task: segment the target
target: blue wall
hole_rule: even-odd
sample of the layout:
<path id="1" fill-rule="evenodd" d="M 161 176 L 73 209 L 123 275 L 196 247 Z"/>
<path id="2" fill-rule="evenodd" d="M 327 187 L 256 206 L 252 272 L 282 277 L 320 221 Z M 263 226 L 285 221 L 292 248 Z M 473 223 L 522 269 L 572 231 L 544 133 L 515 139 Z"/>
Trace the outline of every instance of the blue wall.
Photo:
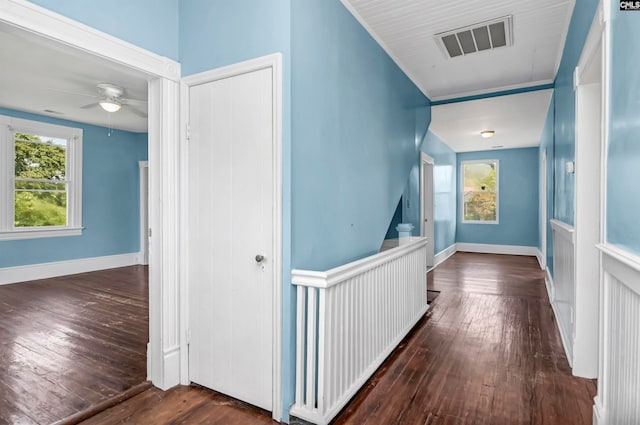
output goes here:
<path id="1" fill-rule="evenodd" d="M 611 48 L 612 66 L 610 77 L 610 115 L 607 178 L 607 241 L 640 255 L 640 196 L 638 188 L 640 181 L 640 143 L 638 139 L 640 134 L 640 75 L 637 70 L 640 59 L 640 45 L 636 42 L 640 36 L 640 24 L 638 12 L 619 12 L 617 2 L 612 2 Z"/>
<path id="2" fill-rule="evenodd" d="M 86 0 L 29 0 L 33 3 L 48 9 L 156 53 L 174 60 L 178 60 L 178 6 L 179 0 L 112 0 L 108 1 Z"/>
<path id="3" fill-rule="evenodd" d="M 457 178 L 457 154 L 437 136 L 433 132 L 429 131 L 420 149 L 434 159 L 434 234 L 435 241 L 434 248 L 436 254 L 444 250 L 456 242 Z"/>
<path id="4" fill-rule="evenodd" d="M 538 245 L 538 212 L 539 208 L 538 199 L 538 148 L 531 148 L 499 150 L 463 153 L 457 155 L 458 172 L 459 178 L 458 186 L 459 190 L 457 218 L 456 242 L 525 246 L 530 246 L 534 247 Z M 499 224 L 478 224 L 462 223 L 462 192 L 461 161 L 495 159 L 499 160 Z"/>
<path id="5" fill-rule="evenodd" d="M 555 107 L 555 177 L 554 218 L 573 225 L 574 221 L 574 208 L 575 174 L 568 174 L 564 172 L 565 163 L 575 159 L 575 99 L 573 87 L 573 73 L 577 64 L 597 6 L 598 0 L 582 0 L 575 5 L 560 66 L 556 77 L 554 97 Z"/>
<path id="6" fill-rule="evenodd" d="M 139 161 L 147 158 L 147 135 L 116 130 L 109 138 L 106 128 L 62 120 L 0 108 L 0 114 L 4 115 L 79 128 L 83 128 L 83 224 L 85 228 L 81 236 L 75 236 L 8 241 L 0 241 L 0 267 L 6 267 L 94 257 L 139 252 Z"/>
<path id="7" fill-rule="evenodd" d="M 397 206 L 386 234 L 384 239 L 397 239 L 399 236 L 397 229 L 396 229 L 398 224 L 402 223 L 402 203 L 403 199 L 401 198 Z"/>
<path id="8" fill-rule="evenodd" d="M 416 110 L 429 104 L 427 99 L 360 25 L 338 0 L 309 0 L 302 2 L 292 2 L 293 136 L 293 267 L 323 270 L 378 252 L 398 202 L 406 186 L 411 168 L 417 163 L 419 157 L 416 139 Z"/>
<path id="9" fill-rule="evenodd" d="M 552 96 L 542 134 L 539 149 L 539 163 L 541 168 L 543 153 L 546 148 L 547 156 L 546 170 L 547 176 L 546 187 L 542 188 L 542 169 L 540 169 L 539 184 L 539 225 L 540 233 L 543 228 L 547 235 L 547 248 L 546 263 L 550 273 L 553 275 L 553 252 L 552 229 L 549 221 L 553 218 L 554 205 L 554 110 L 554 100 Z M 546 197 L 547 207 L 547 222 L 542 224 L 542 203 L 543 197 Z M 542 253 L 542 241 L 539 236 L 538 246 Z"/>

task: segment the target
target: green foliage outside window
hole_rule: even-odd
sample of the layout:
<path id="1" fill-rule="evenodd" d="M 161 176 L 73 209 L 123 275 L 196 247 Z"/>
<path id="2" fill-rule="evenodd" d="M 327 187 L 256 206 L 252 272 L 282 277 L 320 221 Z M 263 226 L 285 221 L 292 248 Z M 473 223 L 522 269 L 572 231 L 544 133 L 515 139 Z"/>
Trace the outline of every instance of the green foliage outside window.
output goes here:
<path id="1" fill-rule="evenodd" d="M 497 184 L 496 180 L 497 172 L 497 162 L 490 161 L 483 163 L 471 163 L 463 164 L 464 188 L 464 221 L 497 221 Z"/>
<path id="2" fill-rule="evenodd" d="M 58 139 L 49 139 L 29 134 L 15 133 L 15 187 L 14 222 L 15 227 L 61 226 L 67 225 L 66 161 L 66 141 Z"/>

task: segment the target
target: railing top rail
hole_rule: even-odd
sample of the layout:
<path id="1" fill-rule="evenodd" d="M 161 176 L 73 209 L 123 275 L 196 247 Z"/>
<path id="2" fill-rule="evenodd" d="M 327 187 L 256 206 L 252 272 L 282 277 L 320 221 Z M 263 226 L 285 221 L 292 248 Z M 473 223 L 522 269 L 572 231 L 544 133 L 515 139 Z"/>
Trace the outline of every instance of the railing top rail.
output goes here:
<path id="1" fill-rule="evenodd" d="M 292 284 L 300 286 L 305 286 L 321 288 L 328 288 L 334 286 L 359 274 L 412 252 L 426 246 L 427 242 L 427 238 L 423 237 L 415 237 L 409 242 L 389 250 L 381 252 L 365 258 L 325 271 L 313 271 L 296 269 L 292 270 Z"/>

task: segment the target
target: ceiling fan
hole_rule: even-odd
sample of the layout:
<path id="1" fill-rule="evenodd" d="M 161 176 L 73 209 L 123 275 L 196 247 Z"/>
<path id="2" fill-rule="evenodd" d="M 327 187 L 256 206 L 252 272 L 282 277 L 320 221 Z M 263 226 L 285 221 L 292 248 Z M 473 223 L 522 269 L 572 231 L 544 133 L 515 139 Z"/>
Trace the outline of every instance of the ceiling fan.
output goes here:
<path id="1" fill-rule="evenodd" d="M 51 89 L 51 90 L 83 96 L 95 98 L 98 101 L 79 107 L 82 109 L 87 109 L 99 106 L 106 111 L 112 113 L 119 111 L 123 107 L 125 107 L 135 114 L 143 118 L 147 118 L 147 113 L 131 104 L 135 103 L 146 104 L 147 102 L 143 100 L 133 99 L 124 97 L 125 91 L 123 87 L 110 83 L 101 83 L 96 85 L 98 95 L 93 95 L 89 94 L 57 89 Z"/>

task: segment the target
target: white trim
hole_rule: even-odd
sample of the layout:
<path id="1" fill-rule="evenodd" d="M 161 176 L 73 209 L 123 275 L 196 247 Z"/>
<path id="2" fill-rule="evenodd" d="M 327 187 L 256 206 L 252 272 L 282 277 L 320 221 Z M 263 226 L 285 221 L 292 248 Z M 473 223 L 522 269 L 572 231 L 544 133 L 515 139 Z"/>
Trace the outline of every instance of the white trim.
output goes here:
<path id="1" fill-rule="evenodd" d="M 95 257 L 63 261 L 20 266 L 0 268 L 0 285 L 50 278 L 109 269 L 130 266 L 138 264 L 138 253 L 129 253 L 107 256 Z"/>
<path id="2" fill-rule="evenodd" d="M 574 227 L 564 222 L 560 221 L 556 219 L 553 219 L 549 221 L 553 230 L 557 231 L 558 235 L 560 235 L 568 239 L 573 243 L 575 243 L 575 232 Z"/>
<path id="3" fill-rule="evenodd" d="M 545 284 L 550 303 L 551 303 L 552 305 L 555 300 L 555 287 L 553 279 L 549 271 L 549 269 L 545 269 Z"/>
<path id="4" fill-rule="evenodd" d="M 272 85 L 274 92 L 273 103 L 273 119 L 274 161 L 273 165 L 274 185 L 274 195 L 273 250 L 275 258 L 273 281 L 274 286 L 273 297 L 273 387 L 272 416 L 274 420 L 280 421 L 282 417 L 282 299 L 282 183 L 282 57 L 281 52 L 196 74 L 183 78 L 181 100 L 182 112 L 181 150 L 180 154 L 182 158 L 181 185 L 184 191 L 180 209 L 181 215 L 182 234 L 180 238 L 181 254 L 181 263 L 185 264 L 188 257 L 188 221 L 188 199 L 184 198 L 188 192 L 188 169 L 186 162 L 188 158 L 188 142 L 187 131 L 189 119 L 188 111 L 189 103 L 189 87 L 269 68 L 273 69 L 272 78 Z M 182 351 L 186 353 L 186 335 L 188 324 L 188 271 L 184 266 L 181 271 L 181 280 L 180 289 L 182 326 L 180 342 Z M 188 375 L 188 354 L 181 357 L 181 370 Z M 182 382 L 186 383 L 183 375 Z"/>
<path id="5" fill-rule="evenodd" d="M 554 316 L 554 320 L 557 328 L 560 335 L 563 348 L 570 367 L 572 367 L 573 359 L 568 348 L 570 347 L 569 343 L 570 341 L 564 331 L 563 328 L 558 320 L 560 316 L 557 310 L 555 299 L 555 285 L 552 277 L 548 269 L 546 269 L 545 278 L 545 284 L 547 292 Z"/>
<path id="6" fill-rule="evenodd" d="M 428 226 L 434 231 L 429 233 L 435 234 L 435 224 L 433 218 L 435 215 L 435 195 L 434 172 L 435 162 L 432 157 L 423 152 L 420 152 L 420 167 L 419 176 L 420 180 L 419 184 L 420 190 L 420 204 L 419 208 L 420 212 L 420 236 L 426 237 L 427 228 L 425 227 L 426 213 L 424 208 L 425 202 L 425 188 L 424 184 L 425 170 L 430 164 L 431 174 L 430 182 L 432 197 L 430 204 L 432 211 L 431 215 L 432 219 Z M 434 264 L 430 267 L 435 267 L 435 250 L 433 236 L 429 242 L 430 245 L 427 249 L 427 265 Z"/>
<path id="7" fill-rule="evenodd" d="M 459 199 L 461 207 L 460 209 L 461 221 L 462 224 L 480 224 L 495 225 L 499 224 L 500 208 L 499 196 L 500 180 L 500 160 L 496 159 L 483 159 L 479 160 L 465 160 L 460 162 L 460 181 L 459 185 L 460 189 L 460 199 Z M 494 221 L 474 220 L 465 220 L 464 215 L 464 166 L 467 164 L 488 164 L 491 163 L 496 163 L 496 187 L 495 191 L 496 197 L 496 218 Z"/>
<path id="8" fill-rule="evenodd" d="M 293 284 L 306 287 L 325 288 L 329 288 L 371 269 L 405 255 L 422 247 L 427 245 L 428 242 L 426 238 L 416 237 L 412 237 L 410 242 L 392 249 L 385 251 L 379 253 L 323 272 L 305 270 L 293 269 L 291 273 Z"/>
<path id="9" fill-rule="evenodd" d="M 443 96 L 429 97 L 432 103 L 436 103 L 435 107 L 442 102 L 449 100 L 456 100 L 468 97 L 492 94 L 508 91 L 523 89 L 533 87 L 549 85 L 554 83 L 554 79 L 545 79 L 522 84 L 514 84 L 505 86 L 501 86 L 488 89 L 484 89 L 471 91 L 461 92 Z M 527 146 L 520 146 L 517 148 L 522 148 Z M 538 144 L 530 146 L 540 146 Z M 484 52 L 489 52 L 492 50 L 488 50 Z"/>
<path id="10" fill-rule="evenodd" d="M 455 243 L 436 254 L 434 258 L 434 265 L 431 269 L 435 268 L 457 252 L 457 244 Z"/>
<path id="11" fill-rule="evenodd" d="M 540 267 L 542 270 L 546 270 L 546 260 L 540 249 L 536 249 L 536 257 L 540 266 Z"/>
<path id="12" fill-rule="evenodd" d="M 149 208 L 148 204 L 149 198 L 149 184 L 148 161 L 139 161 L 139 189 L 140 231 L 140 252 L 139 265 L 148 265 L 149 261 L 148 244 L 149 222 L 148 210 Z M 145 239 L 147 240 L 145 244 Z"/>
<path id="13" fill-rule="evenodd" d="M 600 244 L 596 246 L 604 255 L 631 269 L 636 274 L 640 273 L 640 256 L 623 249 L 612 244 Z M 640 282 L 636 281 L 636 279 L 625 279 L 625 282 L 632 281 L 637 282 L 638 286 L 631 289 L 640 294 Z"/>
<path id="14" fill-rule="evenodd" d="M 457 251 L 460 252 L 489 253 L 490 254 L 516 255 L 529 256 L 537 256 L 538 247 L 528 246 L 506 245 L 467 243 L 457 242 Z"/>
<path id="15" fill-rule="evenodd" d="M 558 320 L 560 316 L 556 306 L 557 305 L 555 302 L 551 304 L 553 310 L 558 331 L 559 331 L 564 351 L 570 367 L 573 368 L 573 358 L 570 354 L 571 351 L 569 349 L 570 345 L 570 341 L 569 336 L 567 336 L 565 332 L 563 327 Z"/>
<path id="16" fill-rule="evenodd" d="M 67 45 L 88 53 L 151 75 L 177 81 L 180 76 L 180 64 L 168 58 L 161 56 L 66 17 L 24 0 L 1 0 L 0 5 L 0 21 L 53 41 Z"/>
<path id="17" fill-rule="evenodd" d="M 540 224 L 541 222 L 540 236 L 541 244 L 541 249 L 539 261 L 542 269 L 546 269 L 548 246 L 548 197 L 547 188 L 549 175 L 548 177 L 547 169 L 548 155 L 546 147 L 542 152 L 541 165 L 541 186 L 539 192 L 541 195 L 541 207 L 540 211 L 541 217 Z"/>
<path id="18" fill-rule="evenodd" d="M 19 230 L 13 230 L 5 232 L 0 232 L 0 240 L 16 240 L 40 238 L 75 236 L 82 235 L 84 228 L 82 227 L 46 227 L 40 228 L 30 227 L 28 228 L 15 228 Z"/>
<path id="19" fill-rule="evenodd" d="M 605 417 L 605 412 L 603 408 L 600 404 L 596 396 L 593 408 L 593 412 L 592 423 L 594 425 L 606 425 L 606 423 L 604 419 Z"/>

